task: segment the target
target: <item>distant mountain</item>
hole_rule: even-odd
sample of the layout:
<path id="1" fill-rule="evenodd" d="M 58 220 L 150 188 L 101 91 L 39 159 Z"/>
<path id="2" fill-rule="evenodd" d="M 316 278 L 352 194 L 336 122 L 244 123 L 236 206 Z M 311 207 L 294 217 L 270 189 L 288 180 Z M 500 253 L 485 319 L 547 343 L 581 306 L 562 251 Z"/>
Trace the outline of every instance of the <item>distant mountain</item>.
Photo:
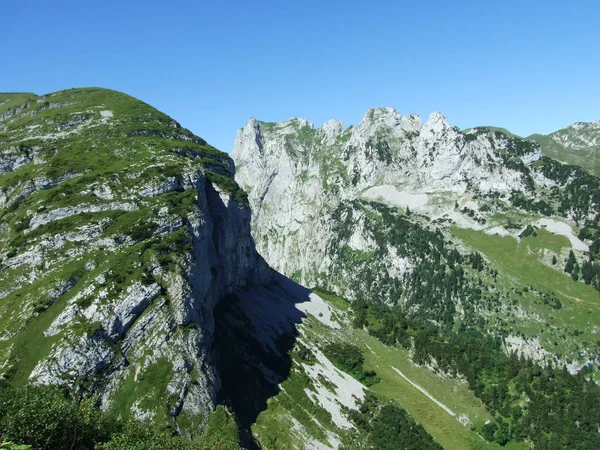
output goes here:
<path id="1" fill-rule="evenodd" d="M 481 126 L 472 128 L 470 128 L 462 131 L 466 133 L 467 133 L 471 131 L 478 130 L 488 130 L 492 132 L 498 131 L 508 136 L 515 138 L 521 138 L 521 136 L 519 136 L 502 127 L 486 126 Z"/>
<path id="2" fill-rule="evenodd" d="M 442 295 L 432 290 L 426 297 L 418 280 L 443 270 L 423 265 L 434 252 L 442 255 L 467 248 L 482 249 L 500 236 L 514 236 L 501 241 L 509 246 L 523 240 L 518 237 L 532 226 L 542 229 L 536 245 L 549 246 L 537 260 L 552 277 L 563 277 L 567 286 L 575 283 L 562 272 L 562 266 L 549 264 L 550 253 L 563 262 L 571 250 L 579 254 L 579 268 L 592 243 L 596 253 L 598 234 L 597 216 L 600 210 L 599 180 L 572 166 L 563 166 L 551 159 L 541 156 L 542 150 L 536 143 L 483 127 L 462 132 L 450 125 L 440 113 L 434 113 L 424 125 L 416 115 L 401 116 L 390 107 L 368 110 L 360 125 L 346 129 L 335 119 L 316 129 L 304 119 L 294 119 L 276 124 L 261 122 L 251 119 L 238 135 L 232 155 L 238 167 L 236 179 L 248 194 L 253 213 L 253 232 L 259 251 L 273 267 L 309 286 L 320 286 L 351 299 L 366 298 L 379 303 L 402 304 L 415 314 L 424 315 L 440 323 L 468 322 L 479 323 L 487 307 L 474 297 L 468 301 L 479 303 L 465 309 L 463 294 Z M 524 323 L 532 321 L 532 337 L 544 337 L 537 312 L 529 314 L 523 304 L 511 312 L 512 307 L 501 311 L 502 321 L 513 314 L 520 317 L 511 332 L 521 334 Z M 488 328 L 494 328 L 496 303 L 485 315 Z M 577 290 L 585 288 L 590 301 L 598 294 L 580 281 L 572 287 Z M 600 287 L 595 270 L 586 274 L 586 282 Z M 422 241 L 440 240 L 441 248 L 422 247 Z M 550 233 L 563 234 L 559 246 L 551 244 Z M 543 348 L 552 353 L 551 332 Z M 575 345 L 571 350 L 575 358 L 579 351 Z M 397 236 L 400 223 L 405 230 Z"/>
<path id="3" fill-rule="evenodd" d="M 597 121 L 588 123 L 578 122 L 568 127 L 546 135 L 534 134 L 526 138 L 540 144 L 543 150 L 543 154 L 560 161 L 569 164 L 579 165 L 589 171 L 596 176 L 600 176 L 600 121 Z"/>

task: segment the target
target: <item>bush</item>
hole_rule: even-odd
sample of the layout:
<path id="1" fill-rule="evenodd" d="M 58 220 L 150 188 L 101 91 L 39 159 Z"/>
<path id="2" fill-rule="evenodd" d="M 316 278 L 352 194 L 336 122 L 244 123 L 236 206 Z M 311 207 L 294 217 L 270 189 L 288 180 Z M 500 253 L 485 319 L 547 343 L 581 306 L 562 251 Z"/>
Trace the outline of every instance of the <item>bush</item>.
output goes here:
<path id="1" fill-rule="evenodd" d="M 346 343 L 331 343 L 326 346 L 324 350 L 325 355 L 331 360 L 336 367 L 349 374 L 362 383 L 367 386 L 371 386 L 379 382 L 380 380 L 375 371 L 365 371 L 363 366 L 364 364 L 364 358 L 359 348 L 354 345 Z"/>
<path id="2" fill-rule="evenodd" d="M 112 433 L 119 430 L 119 424 L 108 415 L 104 414 L 94 407 L 92 398 L 79 403 L 62 388 L 45 386 L 28 386 L 19 389 L 3 388 L 0 395 L 0 434 L 3 440 L 29 445 L 35 449 L 57 449 L 66 448 L 89 449 L 95 448 L 95 443 L 107 441 Z"/>
<path id="3" fill-rule="evenodd" d="M 225 450 L 234 450 L 239 448 L 235 424 L 222 407 L 217 409 L 218 414 L 212 415 L 206 433 L 193 441 L 158 428 L 155 424 L 138 422 L 132 419 L 121 420 L 96 408 L 94 397 L 79 401 L 63 388 L 55 386 L 28 386 L 16 389 L 4 384 L 0 384 L 0 443 L 0 449 L 15 450 L 39 449 L 50 450 L 70 449 L 85 450 L 101 449 L 106 450 L 194 450 L 218 448 Z"/>

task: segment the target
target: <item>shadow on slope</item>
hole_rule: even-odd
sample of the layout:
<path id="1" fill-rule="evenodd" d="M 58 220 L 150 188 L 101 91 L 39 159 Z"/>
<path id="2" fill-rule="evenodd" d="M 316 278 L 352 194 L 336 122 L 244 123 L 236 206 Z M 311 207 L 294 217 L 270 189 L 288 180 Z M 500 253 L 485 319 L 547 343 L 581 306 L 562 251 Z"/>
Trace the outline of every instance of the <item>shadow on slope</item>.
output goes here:
<path id="1" fill-rule="evenodd" d="M 274 284 L 266 286 L 252 286 L 242 289 L 222 300 L 215 310 L 215 350 L 218 360 L 217 366 L 222 385 L 218 401 L 229 406 L 234 413 L 238 424 L 240 444 L 247 449 L 260 449 L 259 445 L 252 436 L 251 427 L 260 413 L 266 409 L 268 399 L 280 391 L 279 384 L 289 377 L 292 361 L 288 354 L 295 344 L 298 334 L 297 326 L 307 316 L 295 306 L 309 300 L 310 291 L 277 273 Z"/>

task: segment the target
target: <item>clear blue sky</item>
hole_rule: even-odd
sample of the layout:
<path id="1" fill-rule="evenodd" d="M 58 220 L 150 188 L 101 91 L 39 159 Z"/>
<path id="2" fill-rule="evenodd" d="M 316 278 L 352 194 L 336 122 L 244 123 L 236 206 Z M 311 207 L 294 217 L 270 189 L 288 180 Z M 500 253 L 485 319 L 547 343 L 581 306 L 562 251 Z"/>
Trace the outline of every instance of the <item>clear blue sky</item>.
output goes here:
<path id="1" fill-rule="evenodd" d="M 237 131 L 252 116 L 265 121 L 281 121 L 294 116 L 304 117 L 318 126 L 334 116 L 348 125 L 358 123 L 369 106 L 394 106 L 401 114 L 416 113 L 425 118 L 433 111 L 442 111 L 451 123 L 462 128 L 478 125 L 501 125 L 520 135 L 551 132 L 576 121 L 600 120 L 600 2 L 596 1 L 344 1 L 99 1 L 8 1 L 2 5 L 0 91 L 32 91 L 39 94 L 72 87 L 99 86 L 123 91 L 156 106 L 222 150 L 230 151 Z"/>

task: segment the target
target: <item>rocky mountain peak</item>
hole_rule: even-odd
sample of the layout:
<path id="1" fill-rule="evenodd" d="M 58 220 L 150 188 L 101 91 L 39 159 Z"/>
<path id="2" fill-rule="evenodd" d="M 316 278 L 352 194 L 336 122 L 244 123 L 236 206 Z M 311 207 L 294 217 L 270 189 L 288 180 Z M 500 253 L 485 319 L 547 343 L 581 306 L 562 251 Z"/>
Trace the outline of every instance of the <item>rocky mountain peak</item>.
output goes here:
<path id="1" fill-rule="evenodd" d="M 430 116 L 425 125 L 424 129 L 433 134 L 442 133 L 452 128 L 445 117 L 441 112 L 433 112 Z"/>
<path id="2" fill-rule="evenodd" d="M 357 128 L 370 128 L 374 126 L 379 126 L 383 125 L 393 127 L 399 123 L 401 119 L 401 115 L 392 107 L 378 107 L 367 110 L 361 122 Z"/>
<path id="3" fill-rule="evenodd" d="M 294 132 L 294 130 L 298 130 L 307 127 L 314 129 L 314 125 L 305 118 L 294 117 L 292 118 L 280 123 L 278 127 L 279 128 L 287 129 L 286 132 Z"/>
<path id="4" fill-rule="evenodd" d="M 567 127 L 575 130 L 592 129 L 600 129 L 600 120 L 592 122 L 577 122 Z"/>
<path id="5" fill-rule="evenodd" d="M 236 157 L 238 160 L 238 164 L 242 164 L 246 163 L 255 155 L 261 152 L 263 145 L 263 140 L 260 127 L 260 122 L 253 118 L 250 118 L 244 127 L 238 130 L 236 142 L 243 142 L 242 151 L 237 152 Z"/>
<path id="6" fill-rule="evenodd" d="M 330 145 L 334 142 L 337 136 L 342 133 L 344 129 L 343 127 L 343 123 L 335 119 L 331 119 L 324 123 L 320 130 L 325 136 L 327 144 Z"/>
<path id="7" fill-rule="evenodd" d="M 401 125 L 403 130 L 410 132 L 418 132 L 422 129 L 423 125 L 422 120 L 417 114 L 410 114 L 401 118 Z"/>

